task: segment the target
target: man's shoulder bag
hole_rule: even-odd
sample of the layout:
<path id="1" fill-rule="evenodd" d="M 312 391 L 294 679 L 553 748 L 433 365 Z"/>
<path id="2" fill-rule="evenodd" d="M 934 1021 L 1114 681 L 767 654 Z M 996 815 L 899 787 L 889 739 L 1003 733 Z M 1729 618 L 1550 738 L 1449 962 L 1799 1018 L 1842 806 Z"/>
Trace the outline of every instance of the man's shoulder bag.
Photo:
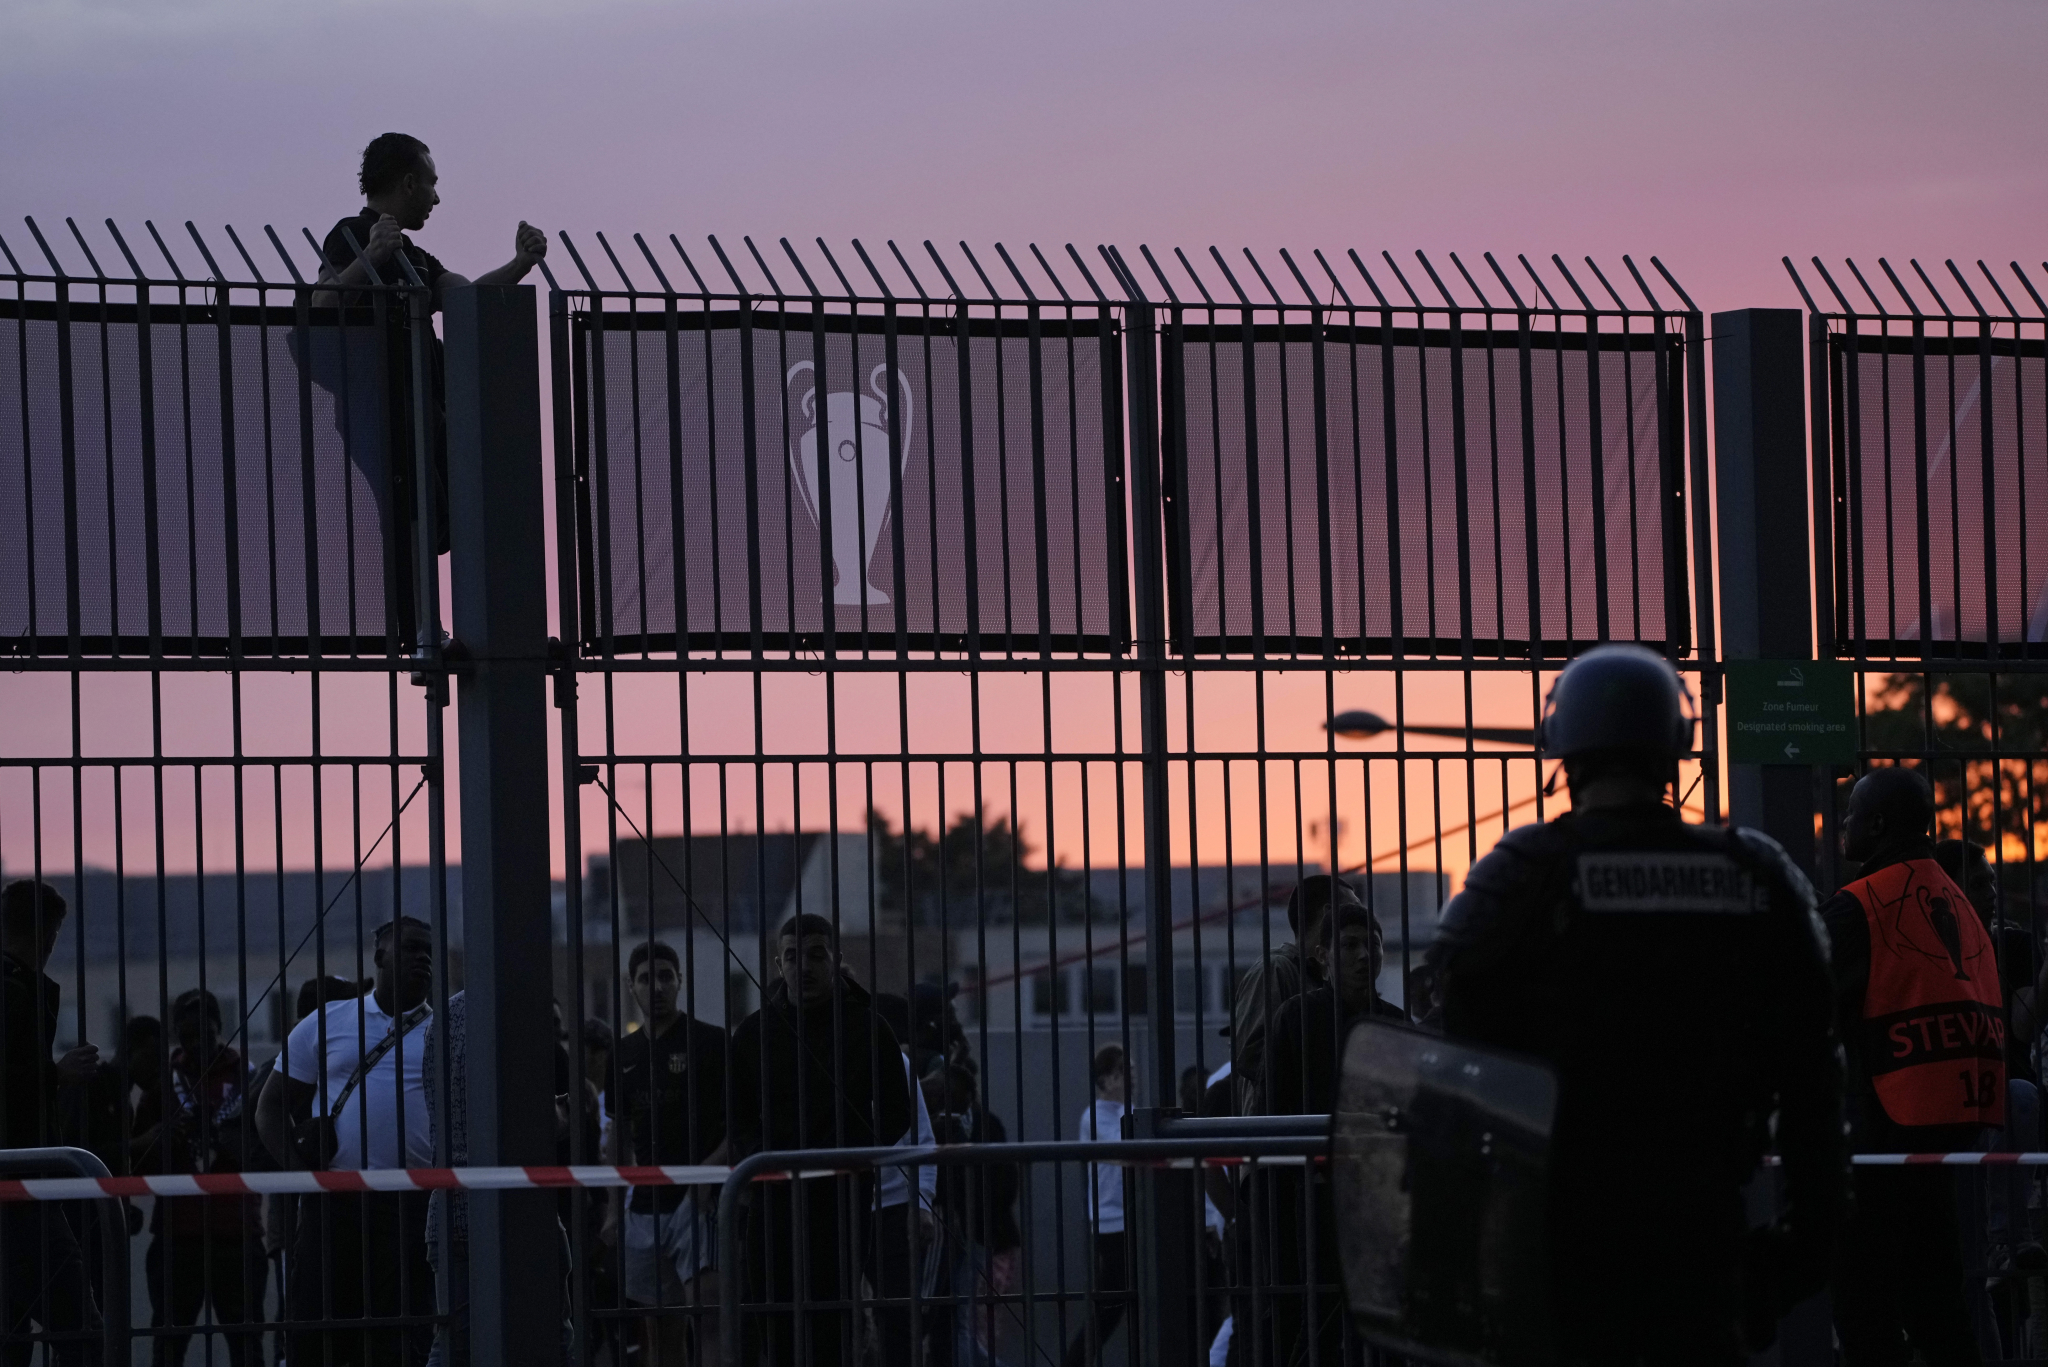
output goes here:
<path id="1" fill-rule="evenodd" d="M 295 1123 L 292 1132 L 293 1147 L 305 1170 L 319 1171 L 328 1168 L 338 1150 L 338 1133 L 335 1120 L 365 1077 L 374 1070 L 387 1054 L 430 1013 L 429 1005 L 422 1003 L 395 1022 L 386 1036 L 361 1059 L 327 1112 Z"/>

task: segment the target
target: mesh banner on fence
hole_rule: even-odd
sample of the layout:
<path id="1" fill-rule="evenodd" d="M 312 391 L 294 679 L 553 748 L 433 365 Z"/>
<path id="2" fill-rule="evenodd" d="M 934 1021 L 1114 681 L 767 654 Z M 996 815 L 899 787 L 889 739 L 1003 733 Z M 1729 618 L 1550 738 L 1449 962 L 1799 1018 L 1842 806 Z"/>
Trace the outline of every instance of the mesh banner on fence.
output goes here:
<path id="1" fill-rule="evenodd" d="M 337 328 L 332 310 L 314 311 L 303 328 L 290 308 L 216 305 L 157 303 L 140 320 L 135 305 L 0 299 L 0 633 L 14 654 L 63 654 L 74 630 L 85 653 L 146 653 L 155 635 L 168 653 L 224 653 L 232 640 L 251 654 L 384 648 L 388 548 L 410 559 L 410 547 L 387 548 L 381 527 L 392 451 L 407 468 L 412 458 L 403 405 L 390 402 L 391 387 L 404 384 L 405 351 L 374 324 Z"/>
<path id="2" fill-rule="evenodd" d="M 1889 336 L 1837 333 L 1832 344 L 1836 386 L 1843 404 L 1836 454 L 1838 602 L 1844 643 L 1861 641 L 1871 654 L 1918 655 L 1926 648 L 1968 644 L 2008 653 L 2048 641 L 2048 360 L 2038 339 Z"/>
<path id="3" fill-rule="evenodd" d="M 745 646 L 754 631 L 787 646 L 832 630 L 920 640 L 1009 639 L 1025 650 L 1047 636 L 1056 647 L 1108 643 L 1125 634 L 1122 458 L 1116 344 L 1095 318 L 1002 319 L 934 317 L 724 310 L 617 313 L 579 317 L 579 443 L 591 486 L 584 533 L 585 640 L 621 651 L 674 648 L 679 630 L 698 648 Z"/>
<path id="4" fill-rule="evenodd" d="M 1525 651 L 1531 639 L 1564 645 L 1600 640 L 1687 641 L 1679 388 L 1672 378 L 1679 340 L 1670 333 L 1599 334 L 1599 365 L 1588 366 L 1587 332 L 1430 329 L 1223 323 L 1185 324 L 1166 346 L 1168 422 L 1181 424 L 1184 567 L 1176 577 L 1177 627 L 1195 650 L 1315 649 L 1326 628 L 1341 649 L 1457 650 L 1470 638 L 1479 652 Z"/>

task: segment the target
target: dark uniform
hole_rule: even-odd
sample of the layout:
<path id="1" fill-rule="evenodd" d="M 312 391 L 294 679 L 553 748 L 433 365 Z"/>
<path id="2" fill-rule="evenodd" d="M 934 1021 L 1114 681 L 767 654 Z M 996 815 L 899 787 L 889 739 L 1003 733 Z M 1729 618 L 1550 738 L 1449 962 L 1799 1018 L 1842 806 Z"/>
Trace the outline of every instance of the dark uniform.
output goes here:
<path id="1" fill-rule="evenodd" d="M 1587 1363 L 1736 1364 L 1784 1312 L 1823 1285 L 1844 1190 L 1840 1055 L 1833 1035 L 1827 945 L 1808 882 L 1772 839 L 1750 830 L 1686 825 L 1674 809 L 1647 796 L 1632 805 L 1577 799 L 1578 812 L 1511 832 L 1477 865 L 1445 912 L 1430 963 L 1440 971 L 1447 1036 L 1543 1060 L 1556 1071 L 1558 1099 L 1550 1146 L 1552 1314 L 1562 1360 Z M 1652 773 L 1688 748 L 1693 723 L 1680 713 L 1678 679 L 1660 659 L 1633 647 L 1608 647 L 1581 658 L 1557 684 L 1544 747 L 1571 764 L 1620 755 L 1628 773 Z M 1787 1217 L 1769 1230 L 1749 1230 L 1742 1193 L 1770 1146 L 1772 1116 L 1788 1195 Z"/>

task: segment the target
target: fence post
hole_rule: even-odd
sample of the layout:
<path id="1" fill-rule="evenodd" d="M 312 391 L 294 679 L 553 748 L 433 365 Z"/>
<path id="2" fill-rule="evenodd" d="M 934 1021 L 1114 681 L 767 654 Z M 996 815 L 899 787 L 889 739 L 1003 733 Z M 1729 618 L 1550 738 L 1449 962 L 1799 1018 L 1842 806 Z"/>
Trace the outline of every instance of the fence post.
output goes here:
<path id="1" fill-rule="evenodd" d="M 1747 309 L 1718 313 L 1712 317 L 1721 651 L 1722 659 L 1812 659 L 1811 561 L 1804 358 L 1806 334 L 1801 310 Z M 1729 821 L 1771 834 L 1801 870 L 1815 872 L 1817 849 L 1813 822 L 1820 785 L 1828 772 L 1810 766 L 1729 764 Z M 1793 1310 L 1783 1322 L 1775 1357 L 1785 1367 L 1832 1363 L 1831 1310 L 1824 1292 Z M 1752 1190 L 1752 1200 L 1768 1204 L 1776 1179 L 1767 1173 Z"/>
<path id="2" fill-rule="evenodd" d="M 1178 1115 L 1178 1091 L 1171 844 L 1165 663 L 1167 650 L 1157 338 L 1153 308 L 1135 297 L 1126 316 L 1126 366 L 1135 612 L 1133 639 L 1139 666 L 1147 950 L 1146 973 L 1152 1095 L 1127 1117 L 1128 1139 L 1160 1138 L 1164 1122 Z M 1194 1354 L 1193 1267 L 1188 1252 L 1200 1229 L 1183 1174 L 1143 1168 L 1128 1171 L 1126 1227 L 1138 1357 L 1147 1367 L 1183 1367 Z"/>
<path id="3" fill-rule="evenodd" d="M 1811 659 L 1813 650 L 1805 409 L 1804 318 L 1798 310 L 1750 309 L 1714 314 L 1715 455 L 1718 510 L 1722 659 Z M 1729 764 L 1730 820 L 1771 833 L 1800 868 L 1811 871 L 1815 863 L 1813 766 Z"/>
<path id="4" fill-rule="evenodd" d="M 555 1162 L 553 977 L 549 850 L 545 600 L 539 358 L 535 291 L 525 286 L 478 286 L 448 292 L 445 315 L 453 627 L 462 668 L 457 687 L 463 916 L 467 1013 L 466 1062 L 468 1161 L 476 1165 L 546 1165 Z M 552 1191 L 476 1192 L 469 1197 L 469 1318 L 472 1361 L 520 1367 L 558 1367 L 563 1353 L 561 1238 Z"/>

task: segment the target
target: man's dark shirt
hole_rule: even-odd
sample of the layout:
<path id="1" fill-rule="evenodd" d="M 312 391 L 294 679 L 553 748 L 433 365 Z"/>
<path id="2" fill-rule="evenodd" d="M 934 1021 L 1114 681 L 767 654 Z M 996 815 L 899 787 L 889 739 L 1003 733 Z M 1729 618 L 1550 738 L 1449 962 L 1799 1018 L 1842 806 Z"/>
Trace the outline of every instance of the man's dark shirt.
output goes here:
<path id="1" fill-rule="evenodd" d="M 1326 1115 L 1336 1110 L 1343 1038 L 1353 1025 L 1367 1016 L 1405 1022 L 1403 1009 L 1375 994 L 1365 1012 L 1340 1012 L 1340 1003 L 1333 987 L 1326 982 L 1282 1003 L 1274 1016 L 1269 1033 L 1271 1063 L 1264 1089 L 1267 1115 Z"/>
<path id="2" fill-rule="evenodd" d="M 871 995 L 856 983 L 842 979 L 830 1000 L 815 1004 L 794 1004 L 778 983 L 761 1009 L 740 1022 L 733 1039 L 733 1108 L 730 1157 L 735 1160 L 759 1151 L 891 1144 L 913 1126 L 915 1112 L 898 1042 L 892 1029 L 874 1013 Z"/>
<path id="3" fill-rule="evenodd" d="M 130 1100 L 131 1083 L 126 1066 L 103 1057 L 85 1082 L 65 1089 L 71 1094 L 66 1098 L 71 1142 L 94 1152 L 115 1176 L 129 1174 Z"/>
<path id="4" fill-rule="evenodd" d="M 1016 1167 L 1008 1165 L 974 1166 L 954 1164 L 939 1167 L 937 1199 L 940 1214 L 950 1236 L 960 1236 L 995 1253 L 1020 1246 L 1021 1238 L 1015 1211 L 1019 1187 Z M 942 1112 L 931 1117 L 936 1141 L 941 1145 L 1008 1143 L 1006 1128 L 998 1118 L 976 1103 L 966 1114 Z"/>
<path id="5" fill-rule="evenodd" d="M 1945 1152 L 1981 1149 L 1985 1132 L 1978 1126 L 1901 1126 L 1892 1122 L 1877 1099 L 1862 1056 L 1863 1014 L 1871 964 L 1868 918 L 1862 904 L 1848 891 L 1839 891 L 1819 909 L 1829 937 L 1835 985 L 1836 1034 L 1844 1042 L 1847 1059 L 1846 1106 L 1856 1147 L 1862 1152 Z M 1932 843 L 1923 841 L 1884 851 L 1859 868 L 1859 879 L 1896 864 L 1935 857 Z"/>
<path id="6" fill-rule="evenodd" d="M 379 220 L 380 214 L 366 205 L 358 214 L 339 221 L 322 243 L 322 254 L 327 264 L 338 274 L 358 260 L 358 249 L 367 249 L 371 230 Z M 401 234 L 400 252 L 410 262 L 424 284 L 438 292 L 439 281 L 448 271 L 438 259 Z M 406 285 L 410 283 L 395 257 L 375 269 L 378 278 L 384 285 Z M 355 238 L 355 249 L 350 248 L 345 232 Z"/>
<path id="7" fill-rule="evenodd" d="M 155 1141 L 132 1159 L 135 1171 L 152 1174 L 229 1173 L 263 1169 L 260 1161 L 250 1162 L 247 1156 L 265 1153 L 254 1128 L 253 1099 L 257 1094 L 249 1084 L 244 1060 L 234 1048 L 222 1045 L 203 1078 L 180 1049 L 171 1053 L 171 1093 L 156 1088 L 142 1094 L 133 1119 L 138 1136 L 162 1124 Z M 176 1237 L 258 1238 L 260 1196 L 157 1200 L 150 1229 Z"/>
<path id="8" fill-rule="evenodd" d="M 414 452 L 414 379 L 409 305 L 394 297 L 383 312 L 388 403 L 384 406 L 386 430 L 379 439 L 387 456 L 365 475 L 389 485 L 376 491 L 387 540 L 387 573 L 399 636 L 408 642 L 414 635 L 410 533 L 416 519 L 412 456 Z M 436 549 L 444 554 L 449 548 L 449 507 L 446 458 L 445 351 L 440 338 L 429 328 L 424 339 L 428 452 L 435 483 Z M 353 217 L 340 220 L 324 241 L 321 254 L 337 274 L 359 258 L 349 245 L 343 229 L 354 236 L 357 248 L 363 248 L 379 215 L 367 207 Z M 401 234 L 401 252 L 433 293 L 431 307 L 440 307 L 440 280 L 449 272 L 439 260 Z M 375 324 L 377 316 L 365 292 L 343 291 L 344 321 L 351 327 Z M 410 284 L 395 257 L 375 270 L 384 285 Z"/>
<path id="9" fill-rule="evenodd" d="M 635 1163 L 650 1165 L 689 1165 L 701 1163 L 726 1132 L 727 1035 L 724 1030 L 683 1014 L 659 1037 L 649 1028 L 623 1036 L 618 1045 L 615 1088 L 606 1090 L 606 1111 L 623 1120 Z M 631 1208 L 640 1212 L 675 1209 L 687 1194 L 686 1188 L 636 1188 Z"/>
<path id="10" fill-rule="evenodd" d="M 53 979 L 9 956 L 0 955 L 0 1033 L 0 1046 L 4 1046 L 4 1096 L 0 1096 L 0 1146 L 11 1148 L 44 1146 L 60 1142 L 57 1079 L 52 1054 L 60 1012 L 60 987 Z"/>

